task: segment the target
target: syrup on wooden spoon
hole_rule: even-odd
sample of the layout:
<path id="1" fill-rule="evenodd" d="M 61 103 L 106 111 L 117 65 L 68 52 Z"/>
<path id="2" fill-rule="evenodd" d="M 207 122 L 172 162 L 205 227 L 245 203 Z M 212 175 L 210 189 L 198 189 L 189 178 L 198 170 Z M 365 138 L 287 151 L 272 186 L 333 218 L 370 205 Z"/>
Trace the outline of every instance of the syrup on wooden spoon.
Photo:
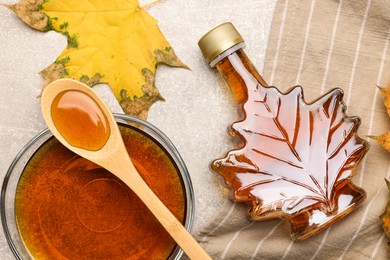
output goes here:
<path id="1" fill-rule="evenodd" d="M 89 87 L 79 82 L 68 79 L 61 79 L 51 83 L 43 90 L 41 104 L 43 116 L 49 128 L 55 137 L 65 146 L 77 154 L 97 164 L 111 172 L 129 186 L 145 204 L 186 254 L 192 259 L 211 259 L 191 235 L 151 190 L 138 173 L 131 160 L 126 150 L 116 122 L 105 102 Z"/>

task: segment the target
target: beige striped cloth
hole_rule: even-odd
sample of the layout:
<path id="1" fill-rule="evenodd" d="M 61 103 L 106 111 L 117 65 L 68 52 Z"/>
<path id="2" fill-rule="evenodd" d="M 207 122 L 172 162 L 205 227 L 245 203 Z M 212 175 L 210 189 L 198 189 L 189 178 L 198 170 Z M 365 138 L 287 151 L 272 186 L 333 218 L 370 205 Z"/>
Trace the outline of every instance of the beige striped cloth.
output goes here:
<path id="1" fill-rule="evenodd" d="M 264 76 L 266 81 L 284 91 L 297 84 L 304 87 L 306 101 L 311 101 L 335 87 L 343 88 L 345 94 L 344 100 L 348 107 L 347 114 L 361 116 L 362 124 L 358 132 L 361 136 L 381 134 L 390 130 L 390 120 L 386 113 L 381 96 L 376 85 L 385 85 L 390 83 L 390 0 L 279 0 L 276 6 L 265 63 Z M 367 199 L 356 211 L 319 234 L 304 241 L 292 241 L 289 237 L 289 226 L 279 219 L 254 223 L 248 220 L 246 214 L 247 206 L 227 201 L 220 213 L 213 222 L 198 233 L 197 238 L 214 259 L 386 259 L 388 238 L 384 234 L 379 217 L 385 207 L 387 196 L 384 178 L 390 178 L 390 154 L 380 147 L 371 140 L 371 149 L 360 165 L 353 182 L 367 190 Z"/>

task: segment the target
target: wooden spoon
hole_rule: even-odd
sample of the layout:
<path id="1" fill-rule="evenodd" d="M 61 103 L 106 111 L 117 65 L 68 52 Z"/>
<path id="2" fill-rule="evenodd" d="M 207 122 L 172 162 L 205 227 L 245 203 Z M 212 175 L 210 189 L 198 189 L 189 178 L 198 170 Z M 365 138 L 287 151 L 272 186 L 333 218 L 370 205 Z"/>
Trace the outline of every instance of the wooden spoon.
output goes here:
<path id="1" fill-rule="evenodd" d="M 77 154 L 97 164 L 111 172 L 129 186 L 145 204 L 177 243 L 191 259 L 211 259 L 191 235 L 159 199 L 148 186 L 141 177 L 134 166 L 128 154 L 124 144 L 116 122 L 111 112 L 103 100 L 89 87 L 79 82 L 68 79 L 61 79 L 53 82 L 44 88 L 41 99 L 41 107 L 44 118 L 49 128 L 55 137 L 65 146 Z"/>

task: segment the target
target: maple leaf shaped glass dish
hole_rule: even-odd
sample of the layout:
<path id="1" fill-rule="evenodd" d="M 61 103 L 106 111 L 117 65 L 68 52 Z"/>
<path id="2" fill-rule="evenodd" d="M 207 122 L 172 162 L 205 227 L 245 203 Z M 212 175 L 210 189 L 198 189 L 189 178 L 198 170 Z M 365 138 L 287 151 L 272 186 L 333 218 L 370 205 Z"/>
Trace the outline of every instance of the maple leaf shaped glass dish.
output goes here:
<path id="1" fill-rule="evenodd" d="M 242 38 L 231 23 L 225 23 L 214 29 L 204 36 L 199 43 L 203 53 L 212 67 L 216 67 L 231 88 L 241 106 L 243 119 L 231 125 L 231 135 L 238 136 L 243 143 L 243 147 L 230 151 L 224 158 L 213 161 L 211 166 L 214 171 L 223 177 L 226 184 L 231 190 L 231 196 L 235 201 L 250 203 L 249 214 L 253 220 L 265 220 L 275 218 L 289 219 L 292 239 L 305 239 L 319 232 L 348 214 L 364 201 L 366 192 L 352 183 L 351 179 L 359 162 L 369 149 L 369 143 L 358 137 L 357 132 L 361 120 L 357 117 L 348 117 L 345 113 L 346 107 L 342 100 L 344 92 L 340 89 L 335 89 L 309 104 L 304 101 L 302 87 L 296 86 L 283 95 L 277 88 L 268 86 L 256 70 L 242 49 L 244 45 Z"/>

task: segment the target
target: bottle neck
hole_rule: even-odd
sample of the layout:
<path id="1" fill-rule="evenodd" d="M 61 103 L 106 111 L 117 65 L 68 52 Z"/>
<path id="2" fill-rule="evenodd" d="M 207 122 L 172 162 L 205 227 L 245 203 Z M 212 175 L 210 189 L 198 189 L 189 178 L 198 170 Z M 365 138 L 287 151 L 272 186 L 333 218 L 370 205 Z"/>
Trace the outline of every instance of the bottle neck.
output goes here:
<path id="1" fill-rule="evenodd" d="M 229 53 L 224 57 L 219 57 L 220 61 L 216 65 L 216 67 L 230 87 L 235 96 L 236 100 L 240 104 L 244 103 L 248 97 L 248 91 L 254 90 L 257 86 L 259 84 L 264 87 L 268 86 L 245 53 L 242 48 L 238 48 L 232 52 L 228 52 L 229 50 L 224 53 Z"/>

